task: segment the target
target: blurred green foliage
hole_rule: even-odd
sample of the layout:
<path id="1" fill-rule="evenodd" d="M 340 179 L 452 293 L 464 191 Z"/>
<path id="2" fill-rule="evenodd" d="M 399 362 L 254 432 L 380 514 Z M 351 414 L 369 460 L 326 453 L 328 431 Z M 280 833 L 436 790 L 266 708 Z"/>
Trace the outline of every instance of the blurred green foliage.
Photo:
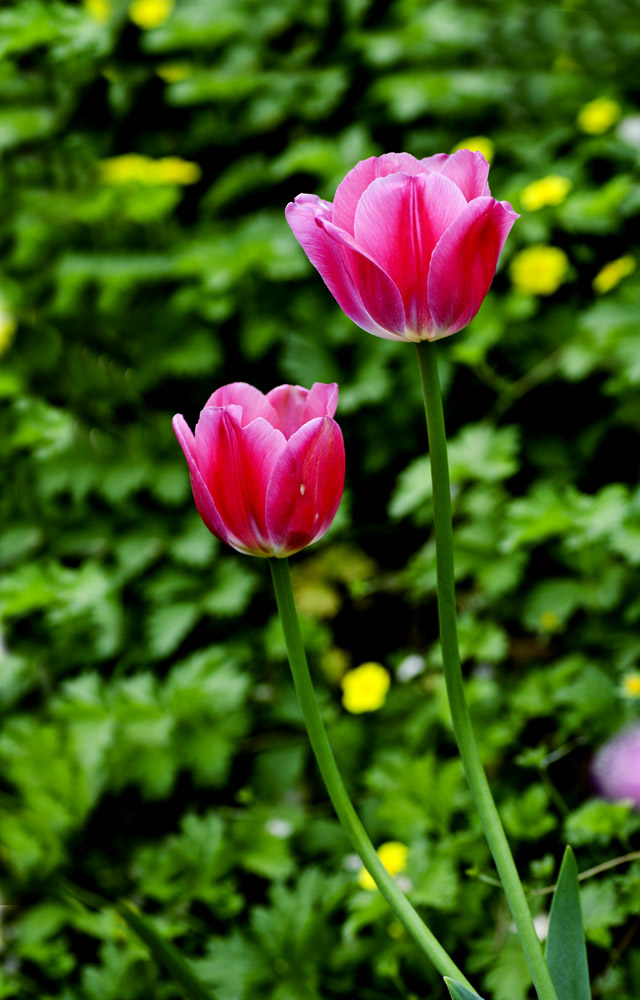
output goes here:
<path id="1" fill-rule="evenodd" d="M 169 418 L 181 411 L 191 424 L 215 386 L 240 379 L 267 390 L 280 382 L 339 381 L 349 487 L 335 527 L 321 547 L 295 558 L 294 575 L 307 643 L 335 751 L 375 844 L 392 838 L 411 847 L 404 880 L 413 901 L 487 998 L 525 1000 L 530 982 L 454 753 L 437 647 L 434 556 L 422 410 L 413 350 L 364 335 L 343 316 L 293 240 L 282 209 L 301 190 L 330 198 L 346 171 L 365 156 L 395 149 L 426 156 L 481 135 L 495 146 L 491 189 L 521 212 L 492 290 L 472 326 L 440 346 L 453 478 L 462 651 L 481 747 L 525 881 L 533 891 L 554 883 L 565 840 L 574 845 L 581 871 L 640 847 L 640 814 L 594 796 L 587 771 L 593 750 L 640 708 L 623 679 L 638 669 L 640 272 L 633 272 L 640 210 L 640 12 L 634 0 L 544 1 L 371 0 L 86 0 L 14 0 L 0 8 L 0 447 L 4 476 L 0 507 L 0 847 L 3 912 L 0 995 L 59 1000 L 175 1000 L 179 995 L 113 909 L 95 913 L 59 890 L 59 876 L 112 898 L 127 894 L 180 947 L 219 1000 L 446 997 L 446 989 L 396 924 L 378 894 L 359 889 L 355 863 L 310 760 L 264 565 L 223 550 L 200 524 Z M 639 861 L 585 880 L 582 899 L 597 995 L 633 1000 L 640 972 L 637 924 Z M 380 661 L 395 674 L 385 706 L 375 714 L 352 718 L 340 705 L 339 676 L 366 659 Z M 556 291 L 542 297 L 512 284 L 508 263 L 526 246 L 561 248 L 569 265 Z M 552 173 L 572 181 L 564 200 L 524 213 L 522 191 Z M 617 283 L 592 281 L 607 263 L 631 256 Z M 599 104 L 585 118 L 584 105 L 603 97 L 615 101 L 608 123 Z M 535 914 L 545 914 L 549 896 L 531 895 Z"/>

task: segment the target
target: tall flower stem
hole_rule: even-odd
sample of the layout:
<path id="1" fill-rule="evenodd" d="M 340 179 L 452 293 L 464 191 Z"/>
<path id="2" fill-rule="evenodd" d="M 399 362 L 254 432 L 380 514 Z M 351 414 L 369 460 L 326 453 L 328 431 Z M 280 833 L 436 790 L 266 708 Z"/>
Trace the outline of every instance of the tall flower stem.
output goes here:
<path id="1" fill-rule="evenodd" d="M 416 345 L 424 398 L 431 461 L 436 549 L 439 627 L 446 685 L 454 732 L 468 782 L 527 960 L 536 991 L 540 1000 L 558 1000 L 533 923 L 526 897 L 513 858 L 478 752 L 464 690 L 458 644 L 455 593 L 451 499 L 446 436 L 435 343 L 424 341 Z"/>
<path id="2" fill-rule="evenodd" d="M 471 989 L 470 984 L 425 924 L 382 864 L 350 800 L 336 764 L 318 706 L 307 662 L 295 606 L 287 559 L 269 559 L 279 614 L 284 633 L 292 675 L 312 749 L 335 811 L 359 856 L 397 917 L 441 974 L 450 977 Z"/>

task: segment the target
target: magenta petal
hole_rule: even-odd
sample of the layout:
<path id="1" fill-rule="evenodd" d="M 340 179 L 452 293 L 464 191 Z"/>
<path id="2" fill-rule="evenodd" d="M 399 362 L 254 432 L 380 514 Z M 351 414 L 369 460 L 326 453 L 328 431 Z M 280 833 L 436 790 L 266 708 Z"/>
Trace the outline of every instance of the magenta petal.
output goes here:
<path id="1" fill-rule="evenodd" d="M 261 555 L 271 555 L 273 551 L 265 521 L 265 500 L 267 487 L 275 462 L 286 444 L 283 434 L 262 417 L 241 428 L 235 406 L 225 408 L 207 407 L 202 412 L 195 432 L 195 445 L 200 472 L 226 530 L 229 543 L 240 551 Z"/>
<path id="2" fill-rule="evenodd" d="M 450 157 L 450 154 L 444 153 L 438 153 L 421 159 L 420 163 L 425 167 L 427 171 L 431 171 L 441 173 L 444 165 Z"/>
<path id="3" fill-rule="evenodd" d="M 481 197 L 470 202 L 442 237 L 432 255 L 428 281 L 429 306 L 436 328 L 436 338 L 456 332 L 468 324 L 476 314 L 492 282 L 500 253 L 510 229 L 518 216 L 507 202 L 496 202 L 493 198 Z"/>
<path id="4" fill-rule="evenodd" d="M 345 177 L 337 189 L 333 205 L 332 223 L 354 236 L 354 221 L 359 198 L 375 179 L 399 172 L 410 174 L 429 172 L 423 161 L 417 160 L 413 155 L 406 153 L 388 153 L 378 157 L 373 156 L 358 163 Z"/>
<path id="5" fill-rule="evenodd" d="M 337 407 L 338 389 L 337 384 L 331 384 L 315 383 L 310 390 L 299 386 L 283 385 L 275 388 L 268 393 L 267 397 L 277 414 L 278 421 L 276 425 L 284 434 L 287 439 L 305 423 L 315 417 L 328 415 L 332 417 Z"/>
<path id="6" fill-rule="evenodd" d="M 306 401 L 304 413 L 304 422 L 308 421 L 319 416 L 326 416 L 333 417 L 337 409 L 338 397 L 338 387 L 337 383 L 314 383 L 311 388 Z"/>
<path id="7" fill-rule="evenodd" d="M 275 411 L 277 422 L 273 425 L 279 428 L 287 439 L 301 426 L 304 421 L 303 416 L 309 390 L 303 387 L 285 384 L 274 388 L 267 394 L 267 398 Z"/>
<path id="8" fill-rule="evenodd" d="M 274 417 L 273 410 L 266 396 L 254 386 L 244 382 L 236 382 L 218 388 L 210 397 L 204 406 L 209 407 L 213 406 L 222 407 L 233 405 L 239 405 L 242 409 L 241 426 L 244 426 L 258 417 L 263 417 L 271 422 Z"/>
<path id="9" fill-rule="evenodd" d="M 294 553 L 322 536 L 330 526 L 341 500 L 344 484 L 345 458 L 342 434 L 337 423 L 329 417 L 319 417 L 308 422 L 292 435 L 275 463 L 266 498 L 266 518 L 269 535 L 273 542 L 276 555 L 282 556 Z"/>
<path id="10" fill-rule="evenodd" d="M 208 530 L 225 543 L 230 544 L 228 534 L 209 491 L 206 486 L 197 464 L 195 439 L 191 430 L 182 415 L 175 415 L 172 422 L 174 431 L 187 461 L 195 504 L 200 515 Z"/>
<path id="11" fill-rule="evenodd" d="M 452 181 L 436 173 L 410 176 L 400 173 L 373 181 L 360 199 L 355 218 L 356 243 L 383 269 L 399 290 L 403 301 L 407 333 L 422 334 L 432 329 L 427 292 L 427 281 L 431 255 L 440 238 L 466 207 L 464 196 Z"/>
<path id="12" fill-rule="evenodd" d="M 442 175 L 451 179 L 457 186 L 468 202 L 477 197 L 490 196 L 488 177 L 490 165 L 481 153 L 463 149 L 449 156 L 442 166 L 441 171 Z"/>
<path id="13" fill-rule="evenodd" d="M 307 201 L 301 203 L 297 200 L 287 206 L 286 216 L 296 238 L 345 314 L 364 330 L 378 336 L 393 339 L 395 334 L 401 337 L 404 329 L 404 313 L 399 293 L 391 281 L 380 269 L 357 250 L 352 237 L 333 226 L 322 207 Z"/>

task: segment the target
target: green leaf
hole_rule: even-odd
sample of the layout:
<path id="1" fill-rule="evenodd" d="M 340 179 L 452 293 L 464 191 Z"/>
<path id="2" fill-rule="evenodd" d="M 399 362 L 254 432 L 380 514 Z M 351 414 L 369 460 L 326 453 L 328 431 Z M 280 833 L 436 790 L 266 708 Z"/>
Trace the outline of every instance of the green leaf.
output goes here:
<path id="1" fill-rule="evenodd" d="M 445 983 L 449 991 L 452 1000 L 481 1000 L 478 994 L 464 986 L 444 976 Z"/>
<path id="2" fill-rule="evenodd" d="M 567 846 L 552 903 L 545 955 L 556 991 L 563 1000 L 587 1000 L 591 998 L 585 939 L 580 901 L 577 864 L 571 847 Z"/>
<path id="3" fill-rule="evenodd" d="M 208 991 L 194 974 L 176 949 L 168 941 L 161 937 L 131 904 L 123 901 L 117 905 L 117 910 L 148 948 L 157 964 L 165 969 L 180 986 L 184 989 L 187 996 L 193 1000 L 214 1000 L 214 995 Z"/>

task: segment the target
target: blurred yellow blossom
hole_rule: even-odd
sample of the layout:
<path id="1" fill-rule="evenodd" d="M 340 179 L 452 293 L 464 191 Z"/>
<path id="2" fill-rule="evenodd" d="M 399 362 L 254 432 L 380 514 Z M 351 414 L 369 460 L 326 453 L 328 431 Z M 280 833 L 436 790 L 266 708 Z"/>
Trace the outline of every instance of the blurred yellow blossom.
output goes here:
<path id="1" fill-rule="evenodd" d="M 367 662 L 346 673 L 342 679 L 341 683 L 343 691 L 343 705 L 350 712 L 356 714 L 379 709 L 384 704 L 390 684 L 390 674 L 380 663 L 372 662 Z"/>
<path id="2" fill-rule="evenodd" d="M 603 294 L 609 291 L 619 284 L 619 282 L 632 273 L 636 267 L 636 262 L 633 256 L 626 255 L 606 264 L 598 273 L 593 280 L 592 285 L 596 293 Z"/>
<path id="3" fill-rule="evenodd" d="M 166 157 L 155 160 L 139 154 L 130 153 L 100 161 L 100 177 L 104 183 L 117 185 L 135 182 L 149 186 L 168 184 L 185 185 L 196 183 L 201 178 L 201 169 L 198 164 L 175 157 Z"/>
<path id="4" fill-rule="evenodd" d="M 171 14 L 174 6 L 174 0 L 133 0 L 129 8 L 129 18 L 139 27 L 144 30 L 155 28 L 165 23 Z"/>
<path id="5" fill-rule="evenodd" d="M 595 135 L 604 133 L 621 118 L 622 110 L 620 106 L 614 99 L 602 97 L 589 102 L 582 108 L 577 117 L 577 125 L 584 132 Z"/>
<path id="6" fill-rule="evenodd" d="M 553 610 L 545 610 L 540 617 L 540 626 L 546 631 L 553 631 L 559 623 L 558 615 Z"/>
<path id="7" fill-rule="evenodd" d="M 17 325 L 16 318 L 10 311 L 4 302 L 0 298 L 0 356 L 10 347 Z"/>
<path id="8" fill-rule="evenodd" d="M 624 693 L 628 696 L 634 698 L 640 698 L 640 673 L 637 672 L 626 675 L 623 679 L 622 685 Z"/>
<path id="9" fill-rule="evenodd" d="M 165 63 L 156 67 L 156 74 L 166 82 L 171 83 L 178 82 L 190 76 L 192 72 L 191 66 L 187 63 Z"/>
<path id="10" fill-rule="evenodd" d="M 569 178 L 555 174 L 550 174 L 526 186 L 521 192 L 520 198 L 523 208 L 528 211 L 536 211 L 547 206 L 557 206 L 563 202 L 572 186 L 572 182 Z"/>
<path id="11" fill-rule="evenodd" d="M 555 58 L 552 65 L 552 71 L 560 73 L 573 73 L 578 72 L 582 69 L 572 56 L 565 52 L 560 52 Z"/>
<path id="12" fill-rule="evenodd" d="M 569 269 L 569 261 L 566 254 L 559 248 L 546 245 L 535 245 L 524 249 L 517 254 L 512 261 L 509 269 L 512 282 L 518 290 L 529 294 L 540 295 L 549 295 L 554 293 L 566 279 Z"/>
<path id="13" fill-rule="evenodd" d="M 84 0 L 84 7 L 88 14 L 96 21 L 100 23 L 105 23 L 109 18 L 111 14 L 111 4 L 110 0 Z"/>
<path id="14" fill-rule="evenodd" d="M 381 862 L 390 875 L 395 876 L 406 869 L 409 852 L 409 848 L 401 842 L 391 841 L 383 844 L 377 849 L 377 854 Z M 358 876 L 358 883 L 361 888 L 368 890 L 375 890 L 376 884 L 367 870 L 363 867 Z"/>
<path id="15" fill-rule="evenodd" d="M 495 146 L 493 142 L 489 137 L 483 136 L 472 136 L 458 143 L 451 151 L 453 153 L 462 149 L 467 149 L 473 152 L 480 152 L 488 162 L 491 162 L 495 153 Z"/>

